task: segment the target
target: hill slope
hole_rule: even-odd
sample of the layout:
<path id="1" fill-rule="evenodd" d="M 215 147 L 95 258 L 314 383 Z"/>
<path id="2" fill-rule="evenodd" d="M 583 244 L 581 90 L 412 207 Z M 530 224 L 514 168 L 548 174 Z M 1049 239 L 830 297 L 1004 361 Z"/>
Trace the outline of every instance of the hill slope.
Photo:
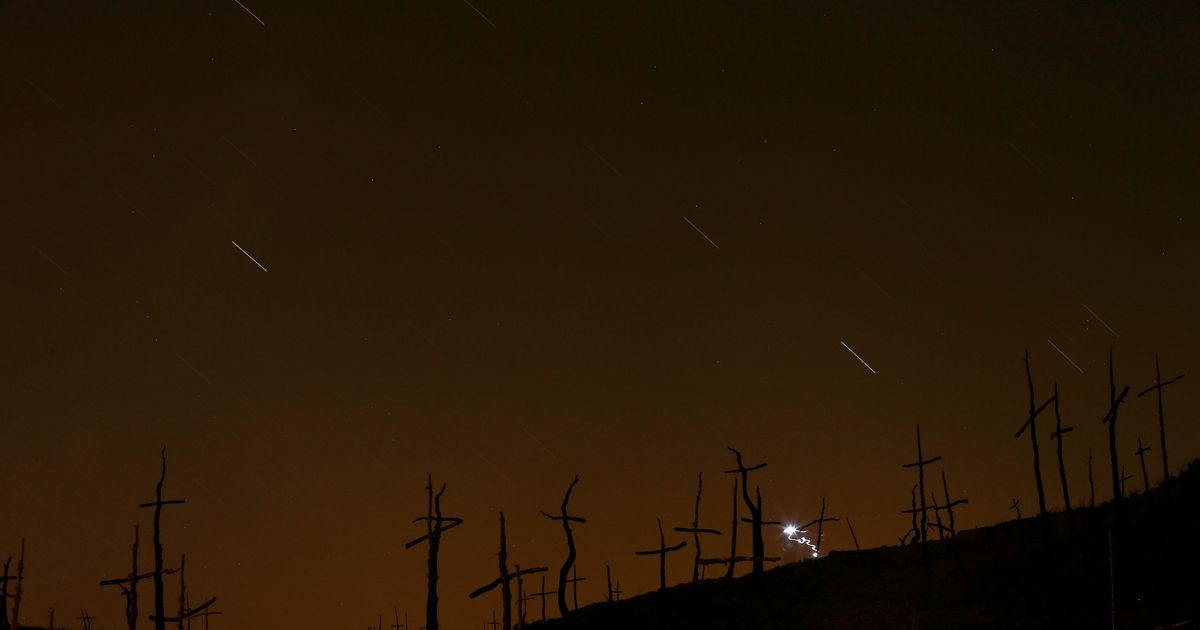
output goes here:
<path id="1" fill-rule="evenodd" d="M 1200 611 L 1200 461 L 1193 461 L 1185 474 L 1145 494 L 1126 498 L 1119 510 L 1111 504 L 1050 515 L 1044 522 L 1030 518 L 962 532 L 956 539 L 906 547 L 886 547 L 856 552 L 835 552 L 818 561 L 801 562 L 770 569 L 757 581 L 748 575 L 729 582 L 719 579 L 681 585 L 614 603 L 598 603 L 579 609 L 569 618 L 530 625 L 544 630 L 617 628 L 758 629 L 781 628 L 1108 628 L 1110 623 L 1109 531 L 1113 540 L 1118 628 L 1197 627 Z"/>

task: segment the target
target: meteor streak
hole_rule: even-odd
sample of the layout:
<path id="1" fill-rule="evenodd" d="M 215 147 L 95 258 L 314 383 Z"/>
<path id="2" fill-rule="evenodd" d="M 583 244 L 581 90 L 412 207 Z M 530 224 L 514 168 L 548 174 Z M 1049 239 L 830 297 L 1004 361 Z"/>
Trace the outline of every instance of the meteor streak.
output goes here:
<path id="1" fill-rule="evenodd" d="M 268 272 L 268 269 L 260 263 L 251 255 L 244 249 L 234 241 L 230 242 L 240 251 L 251 260 L 265 272 Z"/>
<path id="2" fill-rule="evenodd" d="M 876 370 L 873 368 L 860 356 L 843 341 L 839 342 L 856 358 L 866 367 L 874 374 L 877 374 Z"/>

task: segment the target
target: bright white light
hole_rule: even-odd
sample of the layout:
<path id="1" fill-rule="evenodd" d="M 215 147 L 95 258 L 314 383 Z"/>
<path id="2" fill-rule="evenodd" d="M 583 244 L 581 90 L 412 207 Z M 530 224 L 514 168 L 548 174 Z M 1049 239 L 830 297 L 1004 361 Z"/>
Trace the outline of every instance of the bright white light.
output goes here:
<path id="1" fill-rule="evenodd" d="M 807 530 L 800 530 L 795 526 L 791 524 L 784 527 L 783 531 L 789 540 L 805 545 L 811 548 L 813 557 L 819 557 L 819 553 L 815 544 L 806 537 L 797 537 L 797 534 L 807 533 Z"/>

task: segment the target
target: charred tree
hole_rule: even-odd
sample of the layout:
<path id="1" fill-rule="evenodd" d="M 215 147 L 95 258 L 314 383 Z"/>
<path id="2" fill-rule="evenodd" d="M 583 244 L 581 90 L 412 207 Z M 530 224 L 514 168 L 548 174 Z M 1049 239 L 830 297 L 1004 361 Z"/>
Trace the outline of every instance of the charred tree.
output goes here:
<path id="1" fill-rule="evenodd" d="M 433 489 L 432 478 L 430 474 L 427 478 L 427 516 L 415 518 L 413 522 L 424 521 L 426 526 L 425 534 L 405 544 L 405 549 L 409 549 L 423 542 L 427 542 L 428 555 L 427 562 L 426 630 L 439 630 L 437 585 L 439 577 L 438 572 L 438 556 L 442 534 L 464 522 L 461 518 L 442 515 L 441 500 L 447 485 L 443 483 L 435 496 Z"/>
<path id="2" fill-rule="evenodd" d="M 659 558 L 659 569 L 660 584 L 659 591 L 666 590 L 666 558 L 668 554 L 683 549 L 687 543 L 686 539 L 675 545 L 667 547 L 661 523 L 661 517 L 658 520 L 658 529 L 660 540 L 660 547 L 656 549 L 641 551 L 636 551 L 634 555 L 648 556 L 657 555 Z"/>
<path id="3" fill-rule="evenodd" d="M 160 478 L 156 486 L 155 501 L 139 504 L 140 509 L 154 507 L 153 526 L 154 569 L 151 573 L 155 592 L 154 599 L 154 613 L 152 618 L 155 622 L 155 630 L 165 630 L 165 613 L 163 577 L 165 573 L 163 563 L 163 548 L 161 540 L 161 518 L 163 506 L 187 503 L 185 499 L 163 500 L 162 495 L 163 485 L 165 481 L 166 465 L 165 446 L 160 452 L 161 462 L 161 469 Z"/>
<path id="4" fill-rule="evenodd" d="M 846 517 L 846 522 L 852 537 L 855 547 L 855 551 L 861 551 L 857 537 L 852 525 L 850 517 Z"/>
<path id="5" fill-rule="evenodd" d="M 1056 422 L 1056 427 L 1051 436 L 1056 442 L 1056 450 L 1060 480 L 1062 488 L 1065 511 L 1069 514 L 1072 510 L 1069 492 L 1068 482 L 1065 469 L 1063 453 L 1063 436 L 1068 433 L 1073 431 L 1073 426 L 1063 427 L 1061 421 L 1059 396 L 1057 383 L 1054 384 L 1054 411 Z"/>
<path id="6" fill-rule="evenodd" d="M 762 517 L 760 489 L 756 488 L 757 504 L 751 502 L 748 490 L 748 474 L 753 471 L 765 468 L 767 464 L 763 463 L 748 467 L 743 464 L 742 455 L 739 451 L 731 447 L 726 447 L 736 456 L 737 468 L 723 471 L 727 474 L 739 474 L 741 478 L 742 496 L 745 504 L 750 514 L 750 519 L 744 519 L 752 525 L 752 571 L 755 576 L 760 576 L 763 572 L 763 566 L 765 555 L 762 528 L 764 524 Z"/>
<path id="7" fill-rule="evenodd" d="M 1109 408 L 1101 423 L 1108 424 L 1109 446 L 1114 503 L 1120 503 L 1123 495 L 1123 484 L 1117 449 L 1116 427 L 1119 405 L 1123 403 L 1130 389 L 1127 384 L 1118 395 L 1115 383 L 1112 348 L 1110 346 L 1109 357 L 1110 403 Z"/>
<path id="8" fill-rule="evenodd" d="M 23 595 L 23 586 L 25 555 L 25 539 L 23 536 L 20 542 L 20 553 L 17 566 L 16 583 L 16 589 L 13 598 L 12 627 L 16 630 L 21 629 L 20 616 L 20 611 Z"/>
<path id="9" fill-rule="evenodd" d="M 730 551 L 729 560 L 726 573 L 726 579 L 731 580 L 734 576 L 737 555 L 736 551 L 737 545 L 737 532 L 739 520 L 738 515 L 738 494 L 739 480 L 735 477 L 733 487 L 732 514 L 732 518 L 730 542 Z"/>
<path id="10" fill-rule="evenodd" d="M 1150 489 L 1149 479 L 1144 456 L 1145 453 L 1151 450 L 1151 448 L 1147 446 L 1143 446 L 1140 436 L 1138 438 L 1138 449 L 1135 453 L 1139 458 L 1140 463 L 1143 476 L 1144 488 L 1144 492 L 1148 493 Z"/>
<path id="11" fill-rule="evenodd" d="M 606 601 L 611 602 L 613 601 L 613 586 L 610 566 L 606 564 L 605 566 L 606 572 L 607 597 Z M 543 589 L 544 591 L 544 584 Z"/>
<path id="12" fill-rule="evenodd" d="M 541 621 L 546 621 L 546 596 L 556 594 L 555 590 L 546 591 L 545 578 L 544 574 L 541 578 L 541 587 L 539 592 L 531 594 L 540 599 L 541 615 Z M 610 582 L 609 595 L 609 601 L 611 601 L 612 593 L 611 584 Z"/>
<path id="13" fill-rule="evenodd" d="M 801 531 L 807 530 L 811 526 L 815 524 L 818 526 L 818 531 L 815 546 L 814 557 L 819 557 L 823 541 L 823 526 L 825 522 L 836 522 L 840 520 L 839 518 L 825 517 L 826 503 L 825 497 L 822 497 L 819 518 L 812 520 L 797 529 Z"/>
<path id="14" fill-rule="evenodd" d="M 124 578 L 105 579 L 99 582 L 100 586 L 118 586 L 121 590 L 122 596 L 125 600 L 125 617 L 129 630 L 136 630 L 138 615 L 138 605 L 137 586 L 140 581 L 152 578 L 155 572 L 138 573 L 139 527 L 134 525 L 134 538 L 131 550 L 131 558 L 130 573 Z M 176 573 L 178 569 L 164 569 L 163 574 L 171 574 Z"/>
<path id="15" fill-rule="evenodd" d="M 10 630 L 11 626 L 8 617 L 8 582 L 14 578 L 10 576 L 9 571 L 11 561 L 11 557 L 8 557 L 3 564 L 3 574 L 0 578 L 0 630 Z"/>
<path id="16" fill-rule="evenodd" d="M 1158 355 L 1156 353 L 1155 358 L 1155 366 L 1156 380 L 1154 385 L 1137 394 L 1139 398 L 1151 391 L 1155 391 L 1157 395 L 1157 406 L 1160 434 L 1160 449 L 1162 457 L 1163 473 L 1163 480 L 1170 479 L 1170 472 L 1167 453 L 1167 446 L 1165 434 L 1165 424 L 1163 406 L 1162 389 L 1167 386 L 1183 378 L 1184 373 L 1166 382 L 1162 382 Z"/>
<path id="17" fill-rule="evenodd" d="M 703 485 L 701 472 L 698 476 L 698 482 L 697 493 L 695 501 L 694 518 L 691 527 L 675 527 L 673 531 L 684 533 L 691 533 L 693 537 L 693 542 L 695 549 L 692 577 L 691 581 L 696 583 L 700 578 L 700 561 L 702 560 L 701 549 L 700 534 L 707 534 L 720 535 L 721 531 L 709 528 L 701 528 L 699 524 L 700 505 Z"/>
<path id="18" fill-rule="evenodd" d="M 920 522 L 918 530 L 916 519 L 916 506 L 914 500 L 914 541 L 926 541 L 928 524 L 925 486 L 924 467 L 941 460 L 941 456 L 924 459 L 921 442 L 919 423 L 916 430 L 917 461 L 912 463 L 902 465 L 902 468 L 916 467 L 918 471 L 918 479 L 917 494 L 920 498 Z"/>
<path id="19" fill-rule="evenodd" d="M 507 548 L 504 512 L 499 514 L 499 550 L 498 555 L 499 577 L 469 594 L 469 600 L 500 587 L 502 602 L 502 627 L 506 630 L 512 629 L 512 615 L 511 606 L 512 600 L 511 581 L 517 580 L 520 587 L 522 575 L 546 572 L 548 567 L 536 567 L 521 569 L 518 564 L 515 571 L 509 571 L 507 563 Z M 518 602 L 519 613 L 522 605 L 519 595 Z"/>
<path id="20" fill-rule="evenodd" d="M 577 610 L 579 606 L 578 603 L 578 583 L 582 581 L 586 581 L 587 577 L 578 577 L 577 572 L 577 566 L 572 566 L 572 577 L 566 581 L 571 586 L 572 596 L 572 610 Z"/>
<path id="21" fill-rule="evenodd" d="M 948 515 L 948 529 L 951 537 L 956 536 L 956 528 L 954 510 L 955 506 L 969 503 L 969 500 L 965 498 L 957 499 L 951 499 L 944 469 L 941 473 L 945 504 L 943 507 L 946 511 Z"/>
<path id="22" fill-rule="evenodd" d="M 555 516 L 542 511 L 541 514 L 547 518 L 553 520 L 561 521 L 565 535 L 568 549 L 568 553 L 560 570 L 557 592 L 557 601 L 561 617 L 566 617 L 568 612 L 566 597 L 566 588 L 569 573 L 576 559 L 576 549 L 570 522 L 586 523 L 585 519 L 577 516 L 573 516 L 568 513 L 568 503 L 574 487 L 579 481 L 579 476 L 575 475 L 564 495 L 559 515 Z"/>
<path id="23" fill-rule="evenodd" d="M 1095 508 L 1095 491 L 1093 471 L 1093 456 L 1092 449 L 1089 447 L 1088 464 L 1089 500 L 1089 507 Z"/>
<path id="24" fill-rule="evenodd" d="M 1017 515 L 1017 520 L 1021 520 L 1022 516 L 1021 517 L 1021 512 L 1019 506 L 1019 501 L 1017 498 L 1013 498 L 1011 503 L 1010 509 L 1015 511 Z"/>
<path id="25" fill-rule="evenodd" d="M 75 619 L 81 621 L 82 630 L 91 630 L 91 622 L 97 618 L 93 617 L 85 611 L 87 610 L 80 608 L 81 615 Z"/>
<path id="26" fill-rule="evenodd" d="M 1026 421 L 1015 434 L 1015 438 L 1019 438 L 1028 428 L 1030 437 L 1033 455 L 1033 469 L 1038 499 L 1039 515 L 1044 517 L 1046 513 L 1044 490 L 1041 473 L 1039 448 L 1037 437 L 1036 418 L 1049 405 L 1056 400 L 1055 396 L 1048 400 L 1039 407 L 1036 407 L 1036 403 L 1034 389 L 1029 361 L 1028 350 L 1026 349 L 1024 357 L 1025 369 L 1027 377 L 1029 400 L 1029 414 Z"/>

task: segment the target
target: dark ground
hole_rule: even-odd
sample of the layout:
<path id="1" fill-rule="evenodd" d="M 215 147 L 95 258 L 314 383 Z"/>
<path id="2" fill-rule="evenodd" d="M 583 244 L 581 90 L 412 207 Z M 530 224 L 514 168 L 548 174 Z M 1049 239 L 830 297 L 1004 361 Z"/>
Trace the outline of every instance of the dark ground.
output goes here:
<path id="1" fill-rule="evenodd" d="M 1200 542 L 1200 462 L 1193 461 L 1185 474 L 1147 493 L 1126 498 L 1120 511 L 1111 504 L 1050 515 L 1044 523 L 1035 517 L 962 532 L 955 540 L 929 542 L 928 546 L 886 547 L 854 552 L 834 552 L 822 560 L 797 563 L 768 570 L 758 582 L 748 575 L 729 583 L 719 579 L 677 586 L 614 603 L 598 603 L 579 609 L 571 619 L 532 624 L 536 628 L 688 628 L 1109 628 L 1110 605 L 1108 535 L 1112 529 L 1116 583 L 1117 628 L 1196 628 L 1200 613 Z"/>

